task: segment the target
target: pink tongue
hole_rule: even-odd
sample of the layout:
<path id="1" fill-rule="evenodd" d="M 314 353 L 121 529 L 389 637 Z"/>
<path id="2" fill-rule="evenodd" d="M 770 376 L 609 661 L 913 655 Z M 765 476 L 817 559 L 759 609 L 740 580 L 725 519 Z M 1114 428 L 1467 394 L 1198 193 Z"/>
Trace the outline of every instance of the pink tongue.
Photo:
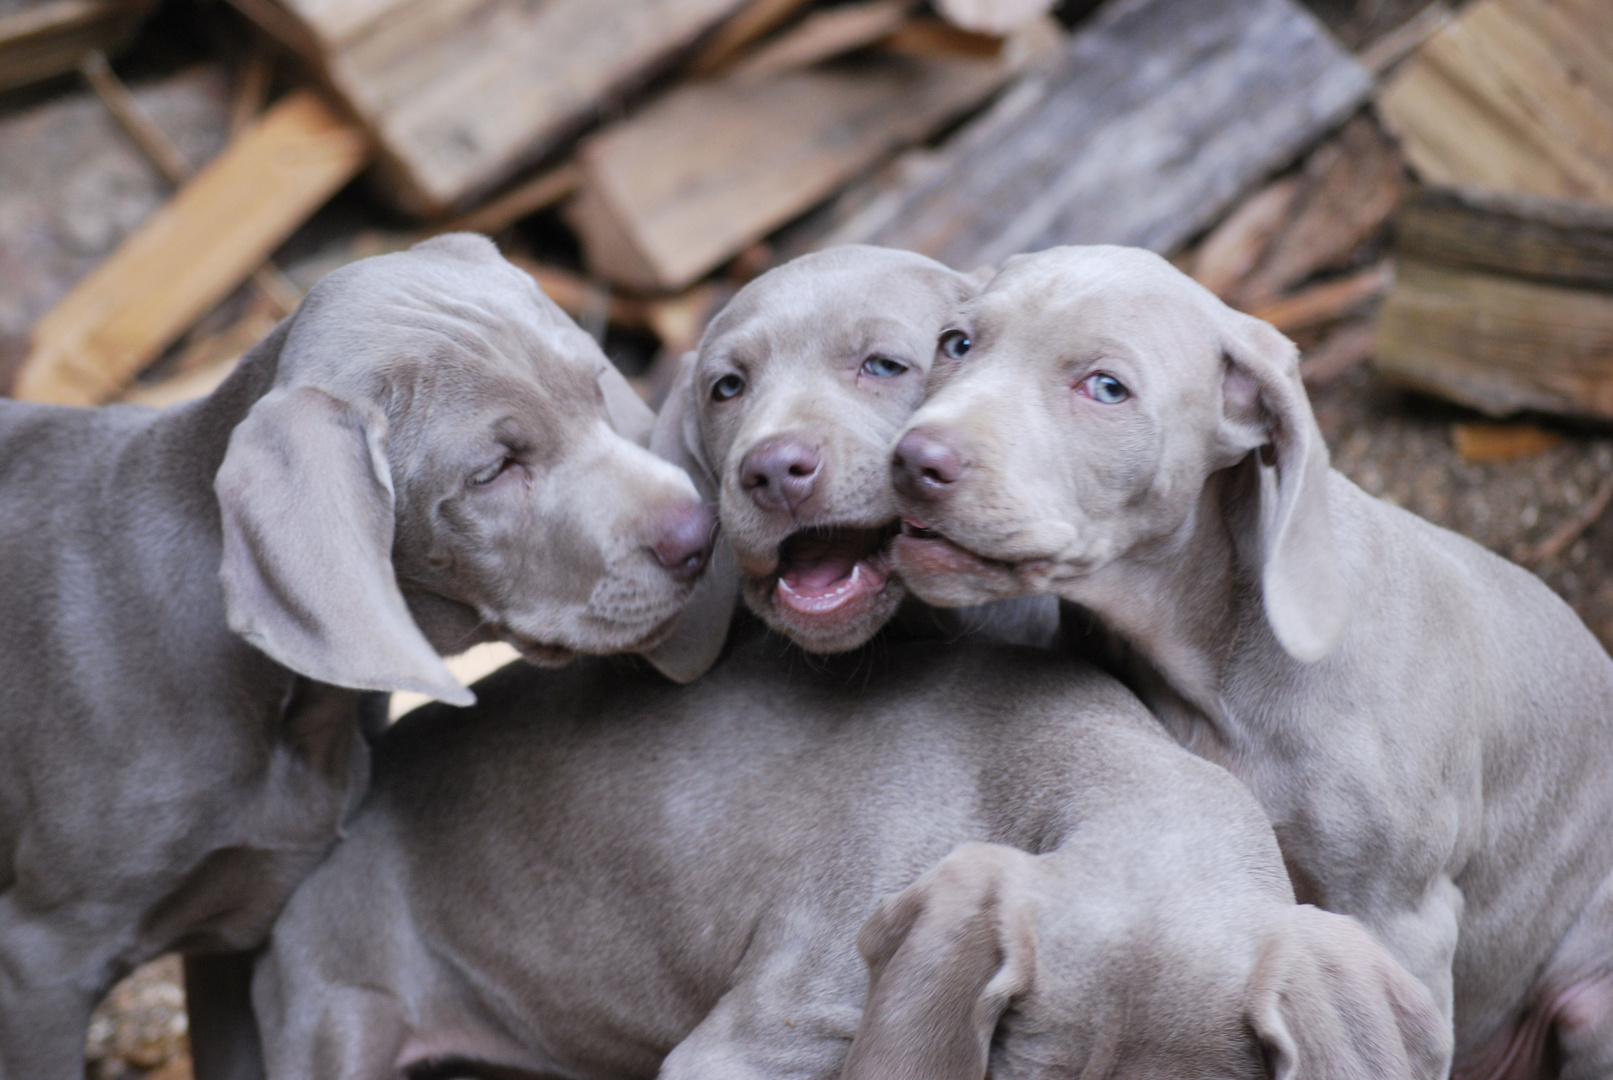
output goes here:
<path id="1" fill-rule="evenodd" d="M 824 554 L 820 561 L 803 566 L 799 565 L 793 566 L 781 576 L 791 589 L 799 593 L 806 594 L 826 592 L 849 576 L 856 565 L 857 559 L 848 554 Z"/>

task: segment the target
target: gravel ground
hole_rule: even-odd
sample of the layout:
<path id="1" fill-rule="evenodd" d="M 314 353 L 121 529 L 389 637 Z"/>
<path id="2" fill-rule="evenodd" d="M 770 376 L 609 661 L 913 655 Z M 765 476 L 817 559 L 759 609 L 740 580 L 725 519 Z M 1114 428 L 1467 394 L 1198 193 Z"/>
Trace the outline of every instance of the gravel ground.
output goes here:
<path id="1" fill-rule="evenodd" d="M 181 965 L 178 957 L 169 954 L 138 969 L 114 988 L 92 1017 L 86 1048 L 89 1080 L 120 1080 L 144 1077 L 148 1080 L 191 1080 Z"/>

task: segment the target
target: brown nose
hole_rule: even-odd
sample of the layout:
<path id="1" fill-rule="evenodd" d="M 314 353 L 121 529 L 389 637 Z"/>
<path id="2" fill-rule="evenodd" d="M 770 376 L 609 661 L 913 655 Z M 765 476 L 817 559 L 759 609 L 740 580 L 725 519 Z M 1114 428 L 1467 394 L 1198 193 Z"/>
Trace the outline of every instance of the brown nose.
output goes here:
<path id="1" fill-rule="evenodd" d="M 964 467 L 957 451 L 935 432 L 919 428 L 907 432 L 897 444 L 892 461 L 892 483 L 900 495 L 918 501 L 932 501 L 944 497 L 963 472 Z"/>
<path id="2" fill-rule="evenodd" d="M 662 510 L 657 516 L 654 532 L 655 540 L 649 547 L 655 558 L 677 581 L 686 582 L 696 577 L 704 567 L 711 551 L 715 529 L 715 519 L 712 511 L 700 502 L 675 504 Z"/>
<path id="3" fill-rule="evenodd" d="M 754 448 L 744 459 L 741 475 L 741 484 L 758 506 L 767 512 L 794 511 L 810 497 L 820 466 L 820 459 L 816 450 L 797 439 L 782 437 L 768 440 Z"/>

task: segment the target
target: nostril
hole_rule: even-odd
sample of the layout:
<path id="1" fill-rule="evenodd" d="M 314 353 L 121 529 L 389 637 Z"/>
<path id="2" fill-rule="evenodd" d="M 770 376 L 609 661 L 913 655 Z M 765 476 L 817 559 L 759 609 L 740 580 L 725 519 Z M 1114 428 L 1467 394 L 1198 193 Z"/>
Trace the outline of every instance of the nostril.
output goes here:
<path id="1" fill-rule="evenodd" d="M 741 486 L 762 509 L 772 512 L 796 510 L 811 494 L 813 485 L 820 469 L 821 461 L 816 449 L 797 439 L 789 437 L 776 437 L 760 444 L 749 452 L 742 463 Z"/>
<path id="2" fill-rule="evenodd" d="M 664 512 L 657 531 L 657 539 L 650 546 L 651 552 L 659 564 L 670 572 L 676 580 L 687 581 L 697 576 L 704 567 L 709 556 L 715 533 L 715 517 L 708 508 L 700 504 L 686 504 Z"/>
<path id="3" fill-rule="evenodd" d="M 904 494 L 917 497 L 933 497 L 958 480 L 963 471 L 962 461 L 957 452 L 944 440 L 934 433 L 919 429 L 908 432 L 899 442 L 892 456 L 893 478 L 898 490 Z"/>

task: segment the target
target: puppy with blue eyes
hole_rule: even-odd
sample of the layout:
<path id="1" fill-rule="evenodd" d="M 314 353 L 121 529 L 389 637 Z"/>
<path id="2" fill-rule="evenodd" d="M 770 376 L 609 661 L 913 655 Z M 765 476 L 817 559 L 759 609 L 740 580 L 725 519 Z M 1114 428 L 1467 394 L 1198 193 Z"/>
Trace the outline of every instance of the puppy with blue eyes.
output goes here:
<path id="1" fill-rule="evenodd" d="M 895 616 L 906 594 L 889 561 L 889 545 L 899 526 L 887 462 L 893 440 L 922 400 L 938 336 L 951 312 L 974 296 L 980 282 L 919 254 L 853 244 L 807 255 L 766 273 L 742 289 L 709 326 L 697 351 L 688 355 L 652 435 L 651 449 L 686 468 L 707 499 L 718 503 L 722 537 L 711 570 L 670 643 L 653 659 L 667 673 L 691 678 L 707 668 L 720 651 L 737 594 L 767 625 L 811 653 L 839 653 L 864 645 Z M 977 629 L 1004 641 L 1047 645 L 1057 627 L 1056 603 L 1034 601 L 938 618 L 945 637 Z"/>

